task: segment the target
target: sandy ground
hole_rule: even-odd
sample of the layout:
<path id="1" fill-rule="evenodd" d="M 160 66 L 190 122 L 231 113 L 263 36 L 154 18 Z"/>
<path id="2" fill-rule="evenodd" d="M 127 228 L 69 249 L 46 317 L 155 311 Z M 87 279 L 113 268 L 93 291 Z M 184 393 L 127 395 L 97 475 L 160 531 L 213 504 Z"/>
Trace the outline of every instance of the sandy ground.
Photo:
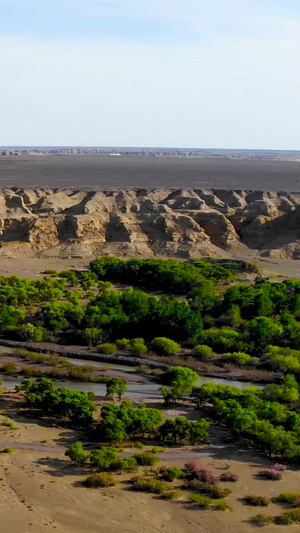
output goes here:
<path id="1" fill-rule="evenodd" d="M 199 458 L 202 464 L 220 474 L 228 468 L 240 476 L 238 484 L 225 484 L 234 491 L 227 500 L 233 510 L 224 512 L 191 509 L 186 501 L 168 502 L 147 494 L 131 492 L 126 483 L 127 476 L 115 475 L 119 482 L 116 487 L 107 489 L 86 489 L 79 484 L 87 473 L 84 468 L 73 467 L 64 456 L 65 449 L 73 442 L 83 437 L 80 433 L 65 428 L 47 427 L 42 422 L 16 414 L 18 406 L 12 400 L 14 393 L 6 393 L 0 405 L 8 414 L 0 416 L 0 422 L 10 416 L 17 429 L 13 430 L 0 426 L 0 448 L 10 445 L 16 449 L 12 455 L 0 454 L 0 465 L 1 496 L 0 501 L 0 533 L 47 533 L 55 529 L 61 533 L 152 533 L 215 533 L 221 530 L 225 533 L 248 533 L 256 530 L 249 522 L 249 518 L 260 512 L 275 515 L 285 510 L 272 503 L 268 509 L 245 506 L 239 498 L 250 493 L 272 497 L 284 491 L 299 491 L 300 473 L 296 471 L 288 471 L 284 481 L 267 481 L 256 478 L 261 467 L 272 464 L 264 458 L 255 457 L 250 453 L 239 449 L 233 444 L 222 440 L 222 431 L 212 436 L 210 445 L 197 448 L 170 448 L 160 454 L 161 464 L 182 466 L 187 459 Z M 176 416 L 183 414 L 195 418 L 195 411 L 184 407 L 170 411 L 165 415 Z M 272 525 L 266 530 L 270 533 L 277 533 L 284 528 Z M 299 531 L 299 526 L 289 526 L 288 531 L 293 532 Z"/>
<path id="2" fill-rule="evenodd" d="M 0 257 L 0 275 L 7 275 L 5 276 L 16 275 L 22 277 L 28 277 L 32 279 L 36 279 L 42 276 L 44 271 L 48 269 L 53 269 L 59 271 L 71 269 L 83 269 L 88 268 L 89 262 L 94 258 L 84 259 L 69 259 L 49 258 L 45 259 L 37 258 L 12 259 Z M 300 261 L 288 259 L 282 259 L 260 258 L 255 252 L 251 257 L 249 253 L 243 254 L 239 251 L 234 254 L 233 258 L 238 259 L 251 260 L 255 261 L 265 276 L 269 276 L 280 275 L 279 280 L 287 277 L 300 279 Z"/>

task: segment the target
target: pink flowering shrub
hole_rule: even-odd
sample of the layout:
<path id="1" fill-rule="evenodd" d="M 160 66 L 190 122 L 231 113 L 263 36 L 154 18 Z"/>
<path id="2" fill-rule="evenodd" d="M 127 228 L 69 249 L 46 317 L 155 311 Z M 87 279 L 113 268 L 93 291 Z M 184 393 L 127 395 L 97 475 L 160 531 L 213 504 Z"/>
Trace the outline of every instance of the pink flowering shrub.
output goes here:
<path id="1" fill-rule="evenodd" d="M 273 468 L 274 469 L 280 472 L 282 472 L 286 471 L 286 466 L 278 463 L 276 463 Z"/>
<path id="2" fill-rule="evenodd" d="M 275 480 L 282 480 L 283 478 L 283 472 L 278 470 L 274 468 L 269 468 L 262 471 L 261 472 L 261 476 L 262 476 L 268 479 Z"/>
<path id="3" fill-rule="evenodd" d="M 185 470 L 188 476 L 192 478 L 192 479 L 196 479 L 200 481 L 209 485 L 213 485 L 216 484 L 219 480 L 218 476 L 214 475 L 211 470 L 207 469 L 208 468 L 201 467 L 197 461 L 191 461 L 185 464 Z"/>

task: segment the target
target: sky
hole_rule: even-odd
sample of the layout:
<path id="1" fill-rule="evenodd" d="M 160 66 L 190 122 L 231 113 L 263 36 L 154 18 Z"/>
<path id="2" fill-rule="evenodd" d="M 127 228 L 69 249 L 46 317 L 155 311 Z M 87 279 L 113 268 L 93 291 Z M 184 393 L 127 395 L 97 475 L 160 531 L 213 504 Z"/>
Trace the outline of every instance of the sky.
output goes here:
<path id="1" fill-rule="evenodd" d="M 84 0 L 0 0 L 0 93 L 1 111 L 0 146 L 132 146 L 300 150 L 300 0 Z"/>

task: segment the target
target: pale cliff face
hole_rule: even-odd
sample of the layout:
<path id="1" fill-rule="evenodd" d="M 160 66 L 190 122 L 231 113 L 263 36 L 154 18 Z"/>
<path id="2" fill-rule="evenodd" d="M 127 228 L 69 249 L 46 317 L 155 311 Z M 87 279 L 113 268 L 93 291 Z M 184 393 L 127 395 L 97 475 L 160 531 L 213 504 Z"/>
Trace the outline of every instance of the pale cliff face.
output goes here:
<path id="1" fill-rule="evenodd" d="M 236 251 L 258 250 L 259 254 L 300 259 L 300 194 L 277 192 L 212 190 L 205 189 L 171 190 L 134 189 L 128 190 L 116 189 L 111 191 L 39 188 L 31 189 L 0 189 L 0 257 L 74 257 L 89 258 L 105 254 L 112 254 L 124 256 L 175 256 L 180 257 L 225 256 Z"/>

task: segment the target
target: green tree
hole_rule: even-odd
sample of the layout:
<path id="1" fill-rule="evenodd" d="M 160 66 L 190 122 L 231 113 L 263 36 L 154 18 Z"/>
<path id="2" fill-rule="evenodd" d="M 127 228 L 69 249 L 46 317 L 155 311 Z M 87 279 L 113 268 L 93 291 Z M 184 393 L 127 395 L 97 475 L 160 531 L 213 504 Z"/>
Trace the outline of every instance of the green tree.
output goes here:
<path id="1" fill-rule="evenodd" d="M 69 447 L 67 451 L 66 450 L 65 455 L 69 457 L 72 462 L 78 465 L 83 465 L 88 459 L 90 455 L 89 452 L 88 452 L 84 450 L 82 442 L 78 441 Z"/>
<path id="2" fill-rule="evenodd" d="M 122 397 L 127 390 L 128 390 L 126 382 L 123 378 L 113 378 L 109 380 L 108 380 L 106 384 L 107 389 L 106 394 L 107 397 L 114 400 L 116 395 L 117 395 L 119 400 L 121 401 Z"/>
<path id="3" fill-rule="evenodd" d="M 252 320 L 248 323 L 248 330 L 250 341 L 254 343 L 255 349 L 258 353 L 262 353 L 266 346 L 270 344 L 276 344 L 280 338 L 282 331 L 282 327 L 269 318 L 261 316 L 256 318 Z"/>
<path id="4" fill-rule="evenodd" d="M 89 328 L 84 329 L 84 337 L 88 343 L 89 347 L 91 348 L 98 345 L 102 340 L 103 338 L 103 330 L 99 328 L 93 327 Z"/>
<path id="5" fill-rule="evenodd" d="M 170 387 L 162 387 L 161 391 L 165 400 L 167 404 L 170 403 L 174 403 L 178 399 L 184 394 L 191 392 L 194 383 L 200 379 L 200 376 L 196 372 L 189 368 L 177 366 L 178 367 L 172 367 L 165 372 L 161 377 L 162 381 L 166 383 Z"/>

